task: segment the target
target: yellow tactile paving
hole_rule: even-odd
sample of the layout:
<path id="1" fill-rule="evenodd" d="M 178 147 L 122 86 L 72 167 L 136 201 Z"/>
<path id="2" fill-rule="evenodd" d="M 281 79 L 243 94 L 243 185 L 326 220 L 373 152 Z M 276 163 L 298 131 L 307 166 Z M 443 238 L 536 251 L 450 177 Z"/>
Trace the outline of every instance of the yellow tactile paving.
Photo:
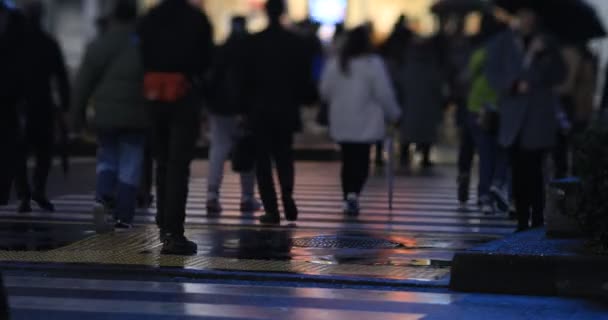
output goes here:
<path id="1" fill-rule="evenodd" d="M 325 261 L 294 261 L 272 260 L 235 259 L 218 257 L 198 256 L 191 257 L 165 256 L 160 255 L 158 235 L 154 228 L 143 228 L 132 232 L 100 235 L 94 236 L 65 247 L 48 251 L 35 252 L 13 251 L 0 251 L 0 261 L 11 262 L 86 264 L 113 265 L 123 265 L 157 267 L 180 268 L 195 270 L 257 271 L 299 273 L 311 275 L 327 275 L 373 277 L 381 277 L 395 279 L 437 280 L 449 274 L 448 268 L 411 267 L 380 265 L 338 264 Z"/>

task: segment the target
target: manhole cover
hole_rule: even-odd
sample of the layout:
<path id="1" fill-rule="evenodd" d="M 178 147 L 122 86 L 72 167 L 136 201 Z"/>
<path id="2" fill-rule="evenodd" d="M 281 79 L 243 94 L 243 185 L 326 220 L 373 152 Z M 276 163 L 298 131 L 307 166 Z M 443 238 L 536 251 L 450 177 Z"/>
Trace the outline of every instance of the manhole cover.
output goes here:
<path id="1" fill-rule="evenodd" d="M 296 238 L 293 243 L 295 247 L 312 248 L 341 248 L 364 249 L 392 249 L 402 247 L 404 245 L 384 239 L 362 237 L 334 236 L 321 236 L 317 237 Z"/>

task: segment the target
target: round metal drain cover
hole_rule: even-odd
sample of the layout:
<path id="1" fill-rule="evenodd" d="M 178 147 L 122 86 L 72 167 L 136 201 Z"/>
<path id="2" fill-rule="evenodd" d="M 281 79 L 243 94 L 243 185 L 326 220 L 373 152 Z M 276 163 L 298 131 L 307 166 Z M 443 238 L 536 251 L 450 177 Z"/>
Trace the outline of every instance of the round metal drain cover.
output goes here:
<path id="1" fill-rule="evenodd" d="M 295 247 L 310 248 L 334 248 L 339 249 L 339 248 L 362 249 L 392 249 L 402 247 L 404 246 L 402 244 L 390 241 L 385 239 L 365 237 L 347 236 L 320 236 L 316 237 L 295 238 L 293 243 Z"/>

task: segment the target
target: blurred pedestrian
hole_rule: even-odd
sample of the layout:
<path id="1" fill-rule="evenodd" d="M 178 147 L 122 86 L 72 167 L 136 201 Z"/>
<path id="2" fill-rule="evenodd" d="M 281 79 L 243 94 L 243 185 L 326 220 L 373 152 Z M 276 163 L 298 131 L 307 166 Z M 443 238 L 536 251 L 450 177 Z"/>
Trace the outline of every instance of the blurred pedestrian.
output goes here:
<path id="1" fill-rule="evenodd" d="M 341 175 L 345 215 L 354 216 L 358 215 L 360 210 L 359 198 L 369 175 L 371 146 L 377 141 L 382 139 L 386 133 L 386 122 L 393 123 L 398 121 L 400 114 L 400 109 L 392 86 L 390 77 L 381 58 L 372 53 L 371 40 L 367 31 L 362 26 L 348 33 L 345 44 L 339 57 L 331 59 L 323 75 L 321 85 L 321 93 L 324 99 L 329 102 L 330 132 L 333 139 L 340 145 L 342 153 L 342 170 Z"/>
<path id="2" fill-rule="evenodd" d="M 479 185 L 478 192 L 481 205 L 481 211 L 485 214 L 493 214 L 498 206 L 502 212 L 508 211 L 510 204 L 510 199 L 508 187 L 508 160 L 507 151 L 499 145 L 497 136 L 498 128 L 498 93 L 490 86 L 486 73 L 486 65 L 488 56 L 487 45 L 495 36 L 504 30 L 506 26 L 496 21 L 492 13 L 487 13 L 483 15 L 481 31 L 476 40 L 478 47 L 474 52 L 469 62 L 468 71 L 471 87 L 467 102 L 469 115 L 467 124 L 472 135 L 479 154 Z"/>
<path id="3" fill-rule="evenodd" d="M 247 58 L 244 48 L 248 35 L 246 28 L 246 17 L 236 17 L 232 19 L 232 32 L 226 42 L 216 52 L 210 78 L 211 86 L 210 93 L 213 97 L 209 103 L 211 139 L 209 154 L 209 171 L 207 195 L 207 214 L 214 215 L 221 213 L 220 192 L 224 171 L 224 165 L 231 152 L 236 145 L 237 140 L 244 132 L 238 117 L 243 111 L 243 99 L 239 73 L 242 60 Z M 255 200 L 255 171 L 252 167 L 249 171 L 240 173 L 241 185 L 241 203 L 240 208 L 242 212 L 254 212 L 260 209 L 261 205 Z"/>
<path id="4" fill-rule="evenodd" d="M 498 139 L 500 144 L 510 150 L 513 180 L 513 189 L 518 219 L 518 232 L 530 228 L 530 216 L 532 221 L 531 227 L 542 227 L 544 223 L 544 191 L 543 162 L 547 153 L 554 145 L 558 127 L 557 118 L 558 99 L 554 88 L 563 81 L 565 74 L 565 67 L 557 46 L 551 37 L 541 32 L 536 13 L 529 9 L 518 10 L 517 17 L 513 24 L 514 28 L 499 35 L 489 46 L 486 68 L 489 82 L 499 95 L 500 121 Z"/>
<path id="5" fill-rule="evenodd" d="M 402 98 L 403 111 L 401 125 L 401 139 L 402 143 L 401 158 L 401 165 L 407 168 L 410 164 L 410 144 L 416 144 L 417 149 L 423 154 L 422 166 L 428 168 L 432 166 L 431 157 L 431 148 L 436 140 L 439 126 L 442 120 L 442 89 L 445 83 L 445 77 L 441 65 L 440 59 L 431 40 L 416 39 L 407 52 L 401 69 L 398 89 Z"/>
<path id="6" fill-rule="evenodd" d="M 95 215 L 113 214 L 115 220 L 115 229 L 120 231 L 131 229 L 136 209 L 136 198 L 141 177 L 141 169 L 147 130 L 150 125 L 150 121 L 141 90 L 143 82 L 143 68 L 135 37 L 135 20 L 137 16 L 137 8 L 125 1 L 120 1 L 116 5 L 107 31 L 90 44 L 76 78 L 75 85 L 74 114 L 77 125 L 83 122 L 87 105 L 91 101 L 95 111 L 94 125 L 97 130 L 98 151 L 97 156 L 97 175 Z"/>
<path id="7" fill-rule="evenodd" d="M 458 197 L 460 205 L 460 210 L 466 211 L 470 196 L 469 192 L 474 159 L 476 151 L 473 136 L 469 129 L 467 114 L 467 97 L 468 93 L 467 68 L 473 47 L 470 39 L 465 32 L 465 17 L 460 14 L 448 15 L 444 22 L 444 26 L 440 34 L 434 37 L 435 44 L 441 55 L 441 62 L 447 83 L 442 90 L 446 105 L 455 106 L 456 110 L 455 115 L 456 125 L 458 126 L 459 138 L 458 163 Z"/>
<path id="8" fill-rule="evenodd" d="M 280 223 L 280 215 L 272 171 L 272 161 L 276 163 L 281 189 L 281 193 L 285 216 L 288 221 L 296 221 L 298 217 L 298 210 L 293 197 L 295 176 L 293 146 L 293 134 L 301 128 L 300 107 L 305 101 L 309 92 L 307 86 L 314 82 L 309 79 L 312 75 L 306 49 L 306 42 L 299 36 L 289 31 L 283 26 L 281 20 L 287 8 L 283 0 L 268 0 L 265 7 L 269 20 L 269 26 L 263 31 L 253 35 L 247 44 L 247 56 L 243 70 L 245 94 L 249 124 L 255 136 L 257 152 L 257 160 L 256 167 L 259 190 L 266 214 L 260 218 L 261 223 L 276 224 Z"/>
<path id="9" fill-rule="evenodd" d="M 565 126 L 563 124 L 557 134 L 557 144 L 553 151 L 554 174 L 555 178 L 563 178 L 571 174 L 572 165 L 571 160 L 571 136 L 580 133 L 586 129 L 591 121 L 594 104 L 594 97 L 597 86 L 597 63 L 595 58 L 585 44 L 567 44 L 561 47 L 562 56 L 567 68 L 566 79 L 557 89 L 563 111 Z"/>
<path id="10" fill-rule="evenodd" d="M 142 20 L 138 31 L 144 67 L 144 96 L 150 103 L 154 128 L 154 143 L 156 160 L 157 222 L 163 244 L 162 254 L 191 255 L 197 253 L 197 245 L 186 238 L 184 228 L 190 171 L 190 166 L 199 133 L 201 104 L 200 93 L 200 84 L 212 61 L 213 47 L 212 28 L 206 16 L 202 11 L 200 0 L 173 0 L 162 2 L 148 13 Z"/>
<path id="11" fill-rule="evenodd" d="M 24 100 L 26 82 L 24 74 L 26 50 L 25 44 L 27 37 L 24 16 L 19 12 L 6 6 L 4 2 L 0 0 L 0 51 L 2 55 L 0 62 L 0 104 L 0 150 L 3 150 L 3 154 L 0 158 L 0 206 L 7 205 L 11 196 L 11 190 L 17 165 L 17 151 L 19 130 L 19 123 L 17 115 L 17 106 Z"/>
<path id="12" fill-rule="evenodd" d="M 19 152 L 20 156 L 15 184 L 20 202 L 18 211 L 22 213 L 32 211 L 31 204 L 32 199 L 42 210 L 53 212 L 55 207 L 48 199 L 46 189 L 54 152 L 56 125 L 57 121 L 63 121 L 70 106 L 70 85 L 63 55 L 57 41 L 43 29 L 42 22 L 44 15 L 44 8 L 42 3 L 38 1 L 32 1 L 27 4 L 24 11 L 28 24 L 28 37 L 26 45 L 26 57 L 27 95 L 24 107 L 20 116 L 22 124 L 22 134 Z M 27 164 L 30 151 L 35 155 L 36 165 L 33 177 L 33 190 L 30 185 Z M 58 95 L 59 101 L 53 98 Z"/>

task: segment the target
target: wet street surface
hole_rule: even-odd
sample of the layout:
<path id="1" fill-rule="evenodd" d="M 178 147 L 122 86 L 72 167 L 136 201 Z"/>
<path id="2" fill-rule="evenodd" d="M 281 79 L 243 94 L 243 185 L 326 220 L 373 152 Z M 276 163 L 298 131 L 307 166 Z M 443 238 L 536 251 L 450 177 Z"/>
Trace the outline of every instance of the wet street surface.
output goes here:
<path id="1" fill-rule="evenodd" d="M 570 300 L 453 294 L 446 290 L 453 253 L 511 234 L 515 224 L 503 216 L 486 216 L 476 211 L 457 212 L 455 168 L 448 166 L 396 177 L 395 208 L 388 210 L 386 179 L 381 174 L 371 179 L 362 199 L 362 213 L 358 219 L 346 218 L 342 213 L 338 164 L 303 162 L 297 165 L 296 199 L 301 209 L 300 221 L 278 227 L 260 226 L 256 219 L 262 212 L 243 214 L 238 211 L 240 197 L 239 182 L 235 174 L 227 174 L 222 196 L 224 211 L 220 217 L 208 217 L 205 211 L 206 181 L 206 166 L 204 162 L 196 162 L 188 204 L 187 236 L 199 244 L 199 254 L 194 257 L 161 256 L 157 230 L 154 224 L 154 208 L 138 212 L 135 230 L 125 233 L 94 234 L 92 211 L 94 166 L 85 166 L 66 183 L 56 176 L 51 189 L 58 212 L 17 214 L 15 204 L 0 209 L 1 235 L 0 258 L 16 319 L 292 319 L 563 319 L 601 319 L 604 314 L 594 305 Z M 73 179 L 84 179 L 84 183 L 79 188 Z M 528 306 L 520 310 L 513 307 L 522 304 Z"/>

